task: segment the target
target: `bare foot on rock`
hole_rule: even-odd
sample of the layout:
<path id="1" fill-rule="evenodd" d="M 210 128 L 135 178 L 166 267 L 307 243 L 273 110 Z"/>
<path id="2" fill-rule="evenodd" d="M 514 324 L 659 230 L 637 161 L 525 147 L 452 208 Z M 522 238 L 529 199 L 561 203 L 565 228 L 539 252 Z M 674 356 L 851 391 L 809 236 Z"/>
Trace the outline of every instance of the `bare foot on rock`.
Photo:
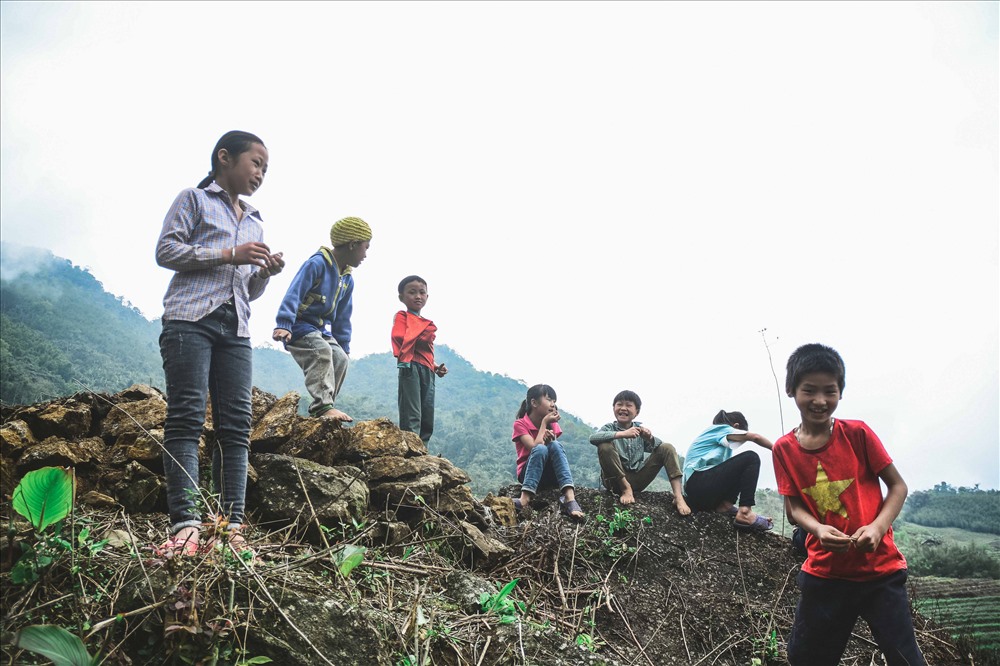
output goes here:
<path id="1" fill-rule="evenodd" d="M 351 422 L 354 420 L 349 415 L 335 408 L 332 408 L 320 415 L 320 418 L 327 419 L 333 419 L 342 422 Z"/>

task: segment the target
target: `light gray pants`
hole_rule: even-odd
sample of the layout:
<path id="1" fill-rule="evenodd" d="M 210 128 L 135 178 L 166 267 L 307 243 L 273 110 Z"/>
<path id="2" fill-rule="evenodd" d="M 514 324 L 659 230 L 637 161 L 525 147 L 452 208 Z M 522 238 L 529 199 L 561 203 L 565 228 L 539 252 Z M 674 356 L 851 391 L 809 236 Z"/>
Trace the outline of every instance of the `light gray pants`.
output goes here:
<path id="1" fill-rule="evenodd" d="M 349 357 L 334 338 L 325 338 L 319 332 L 314 331 L 285 346 L 293 358 L 303 370 L 306 388 L 312 398 L 309 410 L 310 416 L 318 416 L 332 408 L 346 376 L 349 365 Z"/>

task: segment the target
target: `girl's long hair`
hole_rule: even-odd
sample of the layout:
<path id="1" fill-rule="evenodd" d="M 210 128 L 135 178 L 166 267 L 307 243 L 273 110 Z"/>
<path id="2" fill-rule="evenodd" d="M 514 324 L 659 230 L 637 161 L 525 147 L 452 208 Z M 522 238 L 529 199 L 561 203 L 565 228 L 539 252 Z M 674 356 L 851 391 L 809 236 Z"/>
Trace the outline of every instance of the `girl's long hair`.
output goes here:
<path id="1" fill-rule="evenodd" d="M 252 133 L 237 130 L 233 130 L 226 133 L 219 139 L 213 150 L 211 158 L 211 169 L 207 176 L 197 185 L 197 189 L 203 189 L 213 182 L 220 169 L 220 164 L 218 156 L 220 150 L 225 149 L 234 159 L 247 150 L 254 144 L 264 145 L 261 139 Z"/>
<path id="2" fill-rule="evenodd" d="M 526 398 L 521 404 L 517 414 L 516 419 L 520 419 L 528 414 L 532 400 L 539 400 L 543 397 L 547 397 L 553 401 L 557 401 L 556 393 L 552 387 L 544 384 L 538 384 L 529 388 L 527 392 Z"/>

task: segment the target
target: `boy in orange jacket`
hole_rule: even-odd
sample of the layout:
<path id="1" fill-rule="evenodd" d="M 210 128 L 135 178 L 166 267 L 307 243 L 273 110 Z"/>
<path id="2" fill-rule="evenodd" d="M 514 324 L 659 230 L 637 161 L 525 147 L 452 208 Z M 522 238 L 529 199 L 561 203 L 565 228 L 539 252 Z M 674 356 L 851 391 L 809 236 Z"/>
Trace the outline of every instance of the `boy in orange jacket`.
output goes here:
<path id="1" fill-rule="evenodd" d="M 448 372 L 444 364 L 436 365 L 434 359 L 434 341 L 437 328 L 431 320 L 423 318 L 420 313 L 428 298 L 426 281 L 418 276 L 412 275 L 404 278 L 398 285 L 399 299 L 407 308 L 395 314 L 391 338 L 393 354 L 397 358 L 399 423 L 399 428 L 418 434 L 424 443 L 428 442 L 433 432 L 434 410 L 435 376 L 442 377 Z"/>

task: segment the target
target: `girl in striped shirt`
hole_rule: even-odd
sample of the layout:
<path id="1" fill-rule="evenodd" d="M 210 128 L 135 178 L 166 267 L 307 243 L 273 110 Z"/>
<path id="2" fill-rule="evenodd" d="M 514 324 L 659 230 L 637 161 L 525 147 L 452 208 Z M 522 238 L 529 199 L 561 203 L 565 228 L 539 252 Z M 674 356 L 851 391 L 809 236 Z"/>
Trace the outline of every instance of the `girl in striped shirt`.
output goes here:
<path id="1" fill-rule="evenodd" d="M 203 429 L 207 402 L 211 395 L 215 441 L 212 462 L 213 491 L 221 499 L 214 527 L 222 526 L 229 543 L 241 550 L 247 544 L 239 531 L 243 522 L 251 416 L 252 352 L 249 337 L 249 302 L 262 294 L 271 276 L 283 270 L 281 253 L 273 254 L 263 240 L 262 220 L 258 211 L 239 197 L 252 195 L 261 186 L 268 166 L 268 152 L 261 139 L 247 132 L 231 131 L 221 137 L 213 150 L 209 175 L 195 188 L 185 189 L 176 197 L 165 218 L 156 249 L 157 264 L 175 271 L 165 296 L 160 345 L 166 383 L 167 409 L 163 441 L 167 498 L 172 535 L 158 550 L 163 554 L 195 555 L 198 551 L 202 518 L 197 503 L 199 471 L 198 444 Z M 209 549 L 222 542 L 213 537 L 206 545 Z"/>

